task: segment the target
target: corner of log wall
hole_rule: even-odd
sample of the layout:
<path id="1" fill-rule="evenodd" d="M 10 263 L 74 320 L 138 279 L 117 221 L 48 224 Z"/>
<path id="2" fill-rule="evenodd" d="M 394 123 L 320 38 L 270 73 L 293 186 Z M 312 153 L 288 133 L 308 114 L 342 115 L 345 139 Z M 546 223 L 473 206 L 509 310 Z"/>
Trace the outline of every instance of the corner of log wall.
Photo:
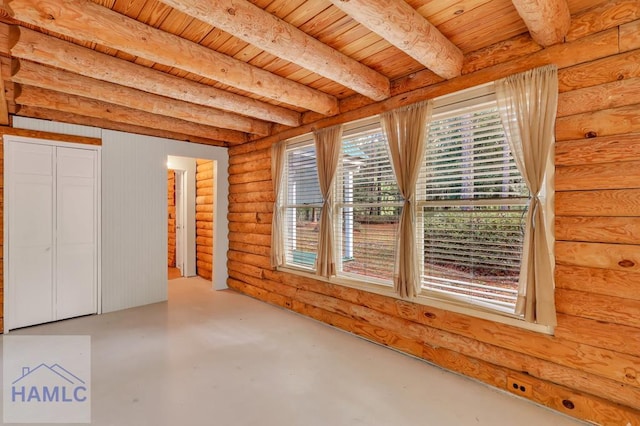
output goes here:
<path id="1" fill-rule="evenodd" d="M 311 131 L 311 124 L 229 149 L 229 220 L 228 285 L 239 292 L 310 317 L 508 391 L 577 418 L 601 424 L 614 425 L 640 424 L 640 173 L 640 58 L 640 3 L 621 0 L 605 2 L 574 17 L 569 41 L 542 50 L 522 35 L 466 56 L 463 77 L 419 87 L 415 78 L 409 86 L 399 81 L 393 85 L 397 99 L 365 106 L 357 99 L 344 101 L 341 115 L 330 119 L 332 123 L 345 122 L 394 107 L 469 87 L 548 63 L 559 65 L 559 102 L 556 126 L 556 294 L 558 325 L 553 336 L 336 285 L 271 269 L 269 264 L 273 194 L 270 177 L 270 145 L 280 139 Z"/>

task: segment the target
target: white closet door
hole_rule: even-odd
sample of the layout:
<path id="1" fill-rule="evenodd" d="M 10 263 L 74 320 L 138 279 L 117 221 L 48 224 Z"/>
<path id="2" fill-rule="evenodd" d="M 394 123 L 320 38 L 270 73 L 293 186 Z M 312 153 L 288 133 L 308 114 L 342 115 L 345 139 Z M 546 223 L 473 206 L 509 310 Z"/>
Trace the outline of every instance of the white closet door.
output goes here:
<path id="1" fill-rule="evenodd" d="M 96 173 L 97 151 L 57 147 L 57 200 L 56 293 L 56 319 L 63 319 L 97 312 L 97 248 L 96 210 Z"/>
<path id="2" fill-rule="evenodd" d="M 10 328 L 16 328 L 54 320 L 53 303 L 54 220 L 54 202 L 53 198 L 54 180 L 54 148 L 49 146 L 19 143 L 11 143 L 9 147 L 8 164 L 10 175 L 9 199 L 5 205 L 8 209 L 9 218 L 9 254 L 8 277 L 10 293 Z"/>

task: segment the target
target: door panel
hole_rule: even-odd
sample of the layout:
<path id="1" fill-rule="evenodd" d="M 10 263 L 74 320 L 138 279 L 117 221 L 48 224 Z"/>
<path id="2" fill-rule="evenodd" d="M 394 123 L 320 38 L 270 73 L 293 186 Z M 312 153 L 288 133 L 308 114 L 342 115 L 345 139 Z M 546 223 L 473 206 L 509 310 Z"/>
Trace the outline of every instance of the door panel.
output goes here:
<path id="1" fill-rule="evenodd" d="M 95 185 L 96 151 L 57 147 L 57 237 L 56 254 L 57 258 L 56 295 L 56 319 L 63 319 L 97 312 L 96 295 L 97 272 L 96 241 L 97 232 L 95 219 L 96 193 Z"/>
<path id="2" fill-rule="evenodd" d="M 12 143 L 9 147 L 8 166 L 11 174 L 9 199 L 6 205 L 8 209 L 10 234 L 8 239 L 9 251 L 8 279 L 11 305 L 9 309 L 10 327 L 15 328 L 54 320 L 53 307 L 53 264 L 54 248 L 53 233 L 54 215 L 53 192 L 54 179 L 53 172 L 53 147 L 47 146 Z"/>

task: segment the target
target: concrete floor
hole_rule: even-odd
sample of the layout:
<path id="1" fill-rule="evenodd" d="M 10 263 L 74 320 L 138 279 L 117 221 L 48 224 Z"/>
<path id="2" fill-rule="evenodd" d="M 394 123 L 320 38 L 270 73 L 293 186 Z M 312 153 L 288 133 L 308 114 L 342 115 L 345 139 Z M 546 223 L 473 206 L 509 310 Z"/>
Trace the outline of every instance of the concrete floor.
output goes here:
<path id="1" fill-rule="evenodd" d="M 92 338 L 92 417 L 94 425 L 140 426 L 253 425 L 268 426 L 391 425 L 465 426 L 470 425 L 504 426 L 576 425 L 581 423 L 526 401 L 295 314 L 230 291 L 215 292 L 210 289 L 210 282 L 198 278 L 170 280 L 168 302 L 97 316 L 86 317 L 19 330 L 11 333 L 25 335 L 58 334 L 90 334 Z"/>

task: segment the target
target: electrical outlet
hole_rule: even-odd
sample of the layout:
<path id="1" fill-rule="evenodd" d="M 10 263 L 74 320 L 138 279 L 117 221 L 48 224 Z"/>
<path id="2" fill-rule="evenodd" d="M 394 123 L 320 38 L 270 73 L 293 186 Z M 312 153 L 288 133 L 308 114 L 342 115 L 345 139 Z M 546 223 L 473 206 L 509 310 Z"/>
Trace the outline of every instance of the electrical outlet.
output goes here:
<path id="1" fill-rule="evenodd" d="M 520 377 L 507 377 L 507 390 L 515 394 L 531 398 L 533 390 L 533 384 L 527 380 Z"/>

